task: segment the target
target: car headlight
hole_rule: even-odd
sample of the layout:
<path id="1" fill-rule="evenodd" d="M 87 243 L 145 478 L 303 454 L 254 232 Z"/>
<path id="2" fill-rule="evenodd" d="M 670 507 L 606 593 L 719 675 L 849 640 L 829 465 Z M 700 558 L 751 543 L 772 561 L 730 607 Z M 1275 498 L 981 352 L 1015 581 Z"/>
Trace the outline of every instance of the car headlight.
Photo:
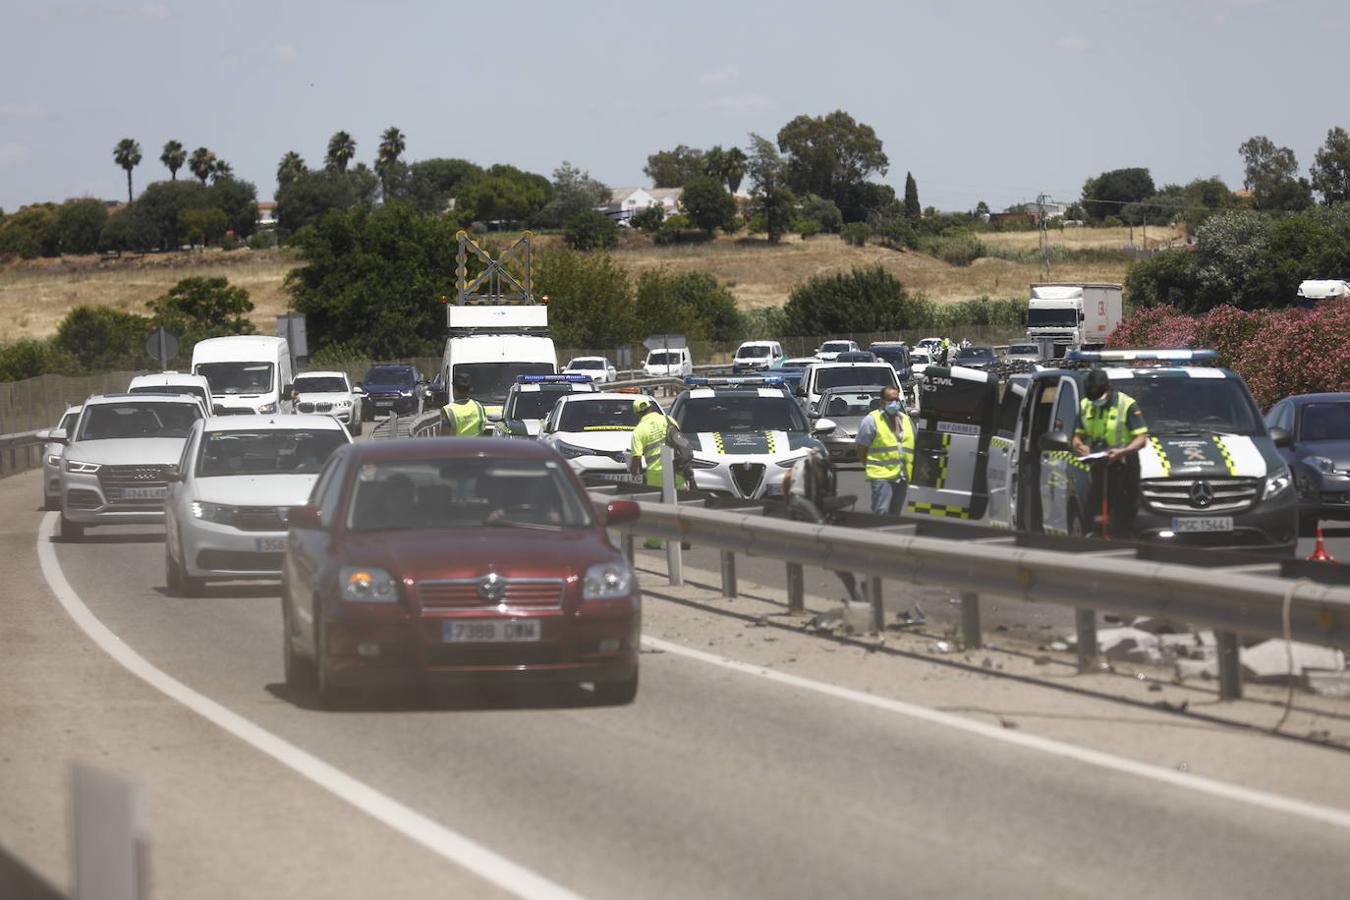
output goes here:
<path id="1" fill-rule="evenodd" d="M 718 468 L 721 463 L 717 461 L 713 460 L 702 459 L 695 457 L 691 463 L 692 468 L 699 469 L 713 469 Z"/>
<path id="2" fill-rule="evenodd" d="M 263 415 L 276 413 L 278 408 L 277 402 L 269 402 L 258 407 L 258 413 Z"/>
<path id="3" fill-rule="evenodd" d="M 627 563 L 620 561 L 595 564 L 589 567 L 585 574 L 583 584 L 583 600 L 609 600 L 626 598 L 632 594 L 634 583 L 634 572 Z"/>
<path id="4" fill-rule="evenodd" d="M 409 389 L 401 389 L 399 392 L 400 396 L 405 397 L 410 397 L 413 395 L 413 391 Z"/>
<path id="5" fill-rule="evenodd" d="M 1334 461 L 1326 457 L 1318 456 L 1307 456 L 1304 460 L 1309 466 L 1322 473 L 1330 474 L 1336 472 L 1336 465 Z"/>
<path id="6" fill-rule="evenodd" d="M 55 467 L 61 464 L 62 457 L 57 454 L 53 454 L 47 456 L 45 461 L 47 465 Z"/>
<path id="7" fill-rule="evenodd" d="M 96 464 L 65 459 L 63 465 L 65 472 L 76 473 L 90 474 L 100 471 L 101 464 Z"/>
<path id="8" fill-rule="evenodd" d="M 1287 468 L 1274 474 L 1267 476 L 1264 484 L 1263 499 L 1271 499 L 1282 494 L 1292 486 L 1292 475 Z"/>
<path id="9" fill-rule="evenodd" d="M 564 441 L 557 441 L 554 445 L 557 450 L 567 458 L 572 459 L 583 456 L 596 455 L 592 449 L 568 443 Z"/>
<path id="10" fill-rule="evenodd" d="M 348 399 L 340 400 L 334 402 L 334 406 L 337 408 L 348 408 L 353 405 L 353 401 Z"/>
<path id="11" fill-rule="evenodd" d="M 349 602 L 368 603 L 395 603 L 398 599 L 396 583 L 389 573 L 379 568 L 346 566 L 340 569 L 339 576 L 342 599 Z"/>
<path id="12" fill-rule="evenodd" d="M 191 503 L 191 512 L 194 518 L 221 524 L 230 524 L 233 516 L 231 507 L 199 500 Z"/>

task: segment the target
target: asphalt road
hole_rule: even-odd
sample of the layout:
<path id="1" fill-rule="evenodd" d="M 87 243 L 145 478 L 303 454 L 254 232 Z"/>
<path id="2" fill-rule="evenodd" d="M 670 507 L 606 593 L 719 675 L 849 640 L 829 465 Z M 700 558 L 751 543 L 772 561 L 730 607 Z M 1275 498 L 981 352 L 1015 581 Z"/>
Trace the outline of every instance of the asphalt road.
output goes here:
<path id="1" fill-rule="evenodd" d="M 1214 894 L 1339 896 L 1347 876 L 1344 830 L 1217 797 L 1163 790 L 1145 780 L 742 674 L 669 653 L 643 656 L 643 687 L 637 703 L 625 708 L 591 708 L 585 694 L 442 696 L 425 708 L 411 695 L 352 712 L 321 712 L 282 684 L 278 600 L 267 586 L 220 586 L 198 599 L 171 598 L 164 593 L 162 530 L 126 527 L 94 530 L 85 543 L 54 545 L 57 562 L 74 591 L 117 637 L 173 678 L 399 802 L 579 894 L 595 897 L 669 896 L 762 897 L 939 895 L 990 896 Z M 354 854 L 342 831 L 372 827 L 364 813 L 331 803 L 305 822 L 303 806 L 292 807 L 310 855 L 325 860 L 325 882 L 372 875 L 369 855 Z M 36 528 L 38 517 L 15 491 L 0 492 L 0 515 Z M 237 860 L 233 893 L 252 895 L 247 860 Z M 204 803 L 197 813 L 206 842 L 214 806 Z M 277 794 L 301 790 L 292 778 L 274 776 Z M 296 895 L 306 895 L 307 874 L 294 872 Z M 57 619 L 63 615 L 53 599 L 37 596 Z M 268 852 L 283 857 L 300 849 L 280 844 Z M 469 879 L 467 894 L 488 890 Z"/>

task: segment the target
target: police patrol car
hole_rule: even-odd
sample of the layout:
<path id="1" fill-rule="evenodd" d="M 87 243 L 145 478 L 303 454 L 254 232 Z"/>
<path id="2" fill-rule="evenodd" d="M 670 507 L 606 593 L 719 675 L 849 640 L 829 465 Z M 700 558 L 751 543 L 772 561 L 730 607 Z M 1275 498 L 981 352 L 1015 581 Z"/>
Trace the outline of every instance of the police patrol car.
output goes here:
<path id="1" fill-rule="evenodd" d="M 687 387 L 674 401 L 670 413 L 692 446 L 694 487 L 744 498 L 781 494 L 783 477 L 795 462 L 812 448 L 826 452 L 816 436 L 834 431 L 835 423 L 823 417 L 811 423 L 788 392 L 782 378 L 723 378 L 689 377 L 684 380 Z"/>
<path id="2" fill-rule="evenodd" d="M 598 389 L 587 374 L 542 375 L 520 375 L 508 391 L 500 419 L 494 422 L 494 435 L 504 437 L 537 438 L 541 430 L 541 425 L 559 398 L 578 392 L 594 392 Z"/>
<path id="3" fill-rule="evenodd" d="M 1081 535 L 1091 531 L 1095 511 L 1088 508 L 1093 466 L 1075 455 L 1070 446 L 1088 368 L 1102 364 L 1113 387 L 1137 401 L 1151 437 L 1138 455 L 1139 483 L 1130 534 L 1111 534 L 1117 538 L 1196 546 L 1292 553 L 1297 541 L 1297 504 L 1289 470 L 1279 455 L 1247 386 L 1234 371 L 1206 365 L 1218 356 L 1209 350 L 1071 351 L 1060 368 L 1013 375 L 1001 384 L 993 374 L 972 369 L 928 367 L 923 384 L 923 413 L 915 419 L 916 445 L 914 476 L 907 495 L 907 513 L 980 521 L 992 526 L 1057 534 Z"/>

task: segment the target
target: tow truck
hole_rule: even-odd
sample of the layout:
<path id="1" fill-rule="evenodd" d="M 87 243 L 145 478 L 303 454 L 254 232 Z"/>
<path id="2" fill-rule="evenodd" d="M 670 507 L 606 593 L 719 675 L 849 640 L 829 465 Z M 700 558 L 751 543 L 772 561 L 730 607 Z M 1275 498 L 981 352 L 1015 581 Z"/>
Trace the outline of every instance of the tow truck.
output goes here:
<path id="1" fill-rule="evenodd" d="M 922 380 L 922 412 L 915 418 L 916 438 L 914 473 L 905 503 L 907 513 L 969 521 L 1012 530 L 1078 536 L 1102 531 L 1100 511 L 1087 508 L 1093 468 L 1070 448 L 1087 370 L 1103 366 L 1113 386 L 1138 401 L 1151 437 L 1139 454 L 1140 478 L 1132 526 L 1128 534 L 1111 533 L 1109 508 L 1104 519 L 1105 537 L 1178 546 L 1224 548 L 1292 555 L 1297 541 L 1297 502 L 1289 469 L 1276 450 L 1291 439 L 1283 431 L 1268 432 L 1250 391 L 1237 373 L 1210 364 L 1218 358 L 1213 350 L 1129 350 L 1121 351 L 1071 351 L 1051 369 L 1002 375 L 961 367 L 928 367 Z"/>

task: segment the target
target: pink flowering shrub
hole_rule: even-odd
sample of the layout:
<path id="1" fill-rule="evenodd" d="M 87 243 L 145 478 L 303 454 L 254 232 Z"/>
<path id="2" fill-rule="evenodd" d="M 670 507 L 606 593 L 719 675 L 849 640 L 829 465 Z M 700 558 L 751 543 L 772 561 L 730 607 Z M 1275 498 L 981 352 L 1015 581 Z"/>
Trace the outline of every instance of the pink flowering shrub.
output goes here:
<path id="1" fill-rule="evenodd" d="M 1350 299 L 1325 300 L 1312 309 L 1244 310 L 1222 305 L 1199 317 L 1184 316 L 1164 307 L 1143 308 L 1128 316 L 1107 340 L 1108 348 L 1212 348 L 1219 352 L 1221 364 L 1241 374 L 1263 409 L 1291 394 L 1330 391 L 1350 391 Z"/>

